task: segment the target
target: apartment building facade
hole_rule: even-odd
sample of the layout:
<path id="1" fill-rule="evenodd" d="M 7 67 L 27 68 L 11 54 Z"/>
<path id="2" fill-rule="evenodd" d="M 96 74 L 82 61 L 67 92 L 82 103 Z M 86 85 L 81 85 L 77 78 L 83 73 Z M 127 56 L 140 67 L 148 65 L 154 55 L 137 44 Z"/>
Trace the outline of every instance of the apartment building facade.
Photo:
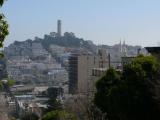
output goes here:
<path id="1" fill-rule="evenodd" d="M 77 94 L 77 93 L 86 95 L 89 91 L 90 93 L 90 86 L 94 80 L 92 78 L 92 72 L 93 68 L 105 68 L 107 69 L 109 64 L 108 63 L 108 57 L 106 53 L 107 52 L 103 50 L 99 50 L 98 54 L 97 55 L 85 54 L 72 54 L 69 59 L 69 93 L 73 94 Z"/>

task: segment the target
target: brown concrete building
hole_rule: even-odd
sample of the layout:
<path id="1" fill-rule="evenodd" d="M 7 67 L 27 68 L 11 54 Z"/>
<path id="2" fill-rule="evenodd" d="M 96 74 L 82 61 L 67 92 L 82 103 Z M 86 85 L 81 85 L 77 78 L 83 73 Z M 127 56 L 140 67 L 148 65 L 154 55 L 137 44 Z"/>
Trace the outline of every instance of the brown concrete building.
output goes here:
<path id="1" fill-rule="evenodd" d="M 95 68 L 103 68 L 107 69 L 108 67 L 108 58 L 106 52 L 107 51 L 101 50 L 100 49 L 98 55 L 82 54 L 72 54 L 69 59 L 69 93 L 74 94 L 78 93 L 83 94 L 88 94 L 89 90 L 90 92 L 90 87 L 93 82 L 92 71 Z"/>

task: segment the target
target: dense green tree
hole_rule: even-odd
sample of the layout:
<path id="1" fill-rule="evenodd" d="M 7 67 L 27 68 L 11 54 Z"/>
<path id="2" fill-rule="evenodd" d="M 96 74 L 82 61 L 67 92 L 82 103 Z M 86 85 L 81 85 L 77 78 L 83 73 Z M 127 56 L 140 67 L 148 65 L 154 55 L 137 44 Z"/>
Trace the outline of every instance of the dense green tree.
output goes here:
<path id="1" fill-rule="evenodd" d="M 3 79 L 7 81 L 3 83 L 9 90 L 9 87 L 13 86 L 15 81 L 13 79 L 7 78 L 5 78 Z"/>
<path id="2" fill-rule="evenodd" d="M 10 87 L 14 85 L 15 81 L 11 79 L 8 79 L 7 82 L 8 87 Z"/>
<path id="3" fill-rule="evenodd" d="M 63 89 L 59 87 L 58 88 L 52 87 L 51 87 L 47 89 L 47 95 L 50 99 L 54 98 L 58 98 L 56 97 L 60 95 L 63 94 Z"/>
<path id="4" fill-rule="evenodd" d="M 4 0 L 0 0 L 0 5 L 2 6 L 4 2 Z"/>
<path id="5" fill-rule="evenodd" d="M 7 77 L 7 73 L 6 64 L 6 59 L 2 58 L 0 60 L 0 80 L 1 80 Z"/>
<path id="6" fill-rule="evenodd" d="M 61 88 L 57 88 L 51 87 L 47 89 L 47 95 L 49 99 L 47 102 L 47 107 L 46 112 L 49 112 L 54 110 L 58 110 L 62 109 L 62 106 L 59 100 L 57 100 L 57 97 L 63 92 Z"/>
<path id="7" fill-rule="evenodd" d="M 56 98 L 52 98 L 48 100 L 47 103 L 47 107 L 46 112 L 49 112 L 55 110 L 61 110 L 62 109 L 62 105 L 59 100 L 55 99 Z"/>
<path id="8" fill-rule="evenodd" d="M 107 113 L 107 118 L 110 120 L 155 120 L 160 119 L 159 99 L 159 95 L 156 93 L 159 93 L 158 83 L 160 74 L 159 75 L 160 67 L 157 61 L 153 57 L 149 56 L 138 56 L 129 64 L 125 65 L 122 73 L 117 72 L 113 69 L 112 68 L 107 71 L 106 75 L 101 78 L 96 84 L 97 90 L 94 101 L 97 106 L 103 111 L 101 112 Z"/>
<path id="9" fill-rule="evenodd" d="M 32 113 L 28 113 L 26 114 L 23 116 L 22 116 L 21 120 L 39 120 L 39 118 L 36 114 Z"/>
<path id="10" fill-rule="evenodd" d="M 77 118 L 72 114 L 70 114 L 64 111 L 60 110 L 57 110 L 49 112 L 43 116 L 41 120 L 77 120 Z"/>
<path id="11" fill-rule="evenodd" d="M 102 110 L 102 112 L 106 113 L 111 116 L 111 115 L 114 116 L 114 120 L 115 119 L 115 115 L 112 114 L 114 114 L 112 109 L 114 108 L 111 108 L 115 106 L 110 107 L 111 105 L 111 99 L 109 99 L 109 97 L 111 94 L 112 89 L 115 89 L 116 87 L 120 81 L 120 75 L 112 68 L 110 68 L 106 73 L 105 77 L 104 75 L 100 80 L 98 80 L 96 85 L 97 89 L 97 93 L 95 95 L 95 99 L 94 101 L 97 106 Z"/>
<path id="12" fill-rule="evenodd" d="M 5 19 L 4 20 L 4 16 L 1 12 L 0 15 L 0 48 L 4 47 L 3 46 L 4 39 L 5 39 L 9 32 L 8 31 L 8 25 Z M 0 0 L 0 8 L 1 8 L 5 0 Z M 2 55 L 4 54 L 0 53 L 0 57 L 4 56 Z"/>
<path id="13" fill-rule="evenodd" d="M 75 116 L 72 114 L 64 111 L 64 110 L 61 103 L 57 98 L 59 95 L 63 93 L 63 92 L 62 88 L 56 88 L 50 87 L 52 88 L 48 88 L 47 93 L 48 98 L 49 96 L 49 100 L 47 102 L 47 108 L 44 112 L 44 114 L 41 120 L 77 120 Z"/>

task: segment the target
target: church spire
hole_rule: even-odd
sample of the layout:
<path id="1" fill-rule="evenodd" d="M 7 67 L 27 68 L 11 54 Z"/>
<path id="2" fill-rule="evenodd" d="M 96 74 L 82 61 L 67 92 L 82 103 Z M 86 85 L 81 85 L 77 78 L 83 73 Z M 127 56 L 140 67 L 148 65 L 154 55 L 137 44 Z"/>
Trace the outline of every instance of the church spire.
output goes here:
<path id="1" fill-rule="evenodd" d="M 125 41 L 125 39 L 124 39 L 122 47 L 122 55 L 123 57 L 127 56 L 127 47 Z"/>
<path id="2" fill-rule="evenodd" d="M 122 53 L 122 46 L 121 39 L 120 37 L 119 49 L 120 56 Z"/>

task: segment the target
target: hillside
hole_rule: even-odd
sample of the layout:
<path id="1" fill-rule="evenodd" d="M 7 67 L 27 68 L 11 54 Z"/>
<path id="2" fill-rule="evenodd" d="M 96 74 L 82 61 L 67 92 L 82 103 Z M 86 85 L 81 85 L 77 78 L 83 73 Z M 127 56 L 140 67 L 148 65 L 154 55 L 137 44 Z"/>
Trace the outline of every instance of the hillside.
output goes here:
<path id="1" fill-rule="evenodd" d="M 68 32 L 64 33 L 64 36 L 59 37 L 51 34 L 49 35 L 44 35 L 44 38 L 40 38 L 36 37 L 35 38 L 34 40 L 29 39 L 25 41 L 22 42 L 16 41 L 12 44 L 5 48 L 5 53 L 8 58 L 9 58 L 12 56 L 28 56 L 32 57 L 36 55 L 37 56 L 41 56 L 50 54 L 52 55 L 56 53 L 56 54 L 63 53 L 60 51 L 67 52 L 72 52 L 82 50 L 85 52 L 87 52 L 95 54 L 99 48 L 103 48 L 106 49 L 107 53 L 110 53 L 111 55 L 111 60 L 114 61 L 120 60 L 120 44 L 116 44 L 112 46 L 106 45 L 96 46 L 92 41 L 88 41 L 81 38 L 76 37 L 74 34 L 75 33 L 69 33 Z M 125 46 L 127 50 L 127 55 L 130 56 L 134 56 L 137 54 L 137 50 L 142 47 L 141 46 L 137 46 L 125 45 Z M 54 48 L 52 51 L 51 48 L 54 47 Z M 66 50 L 70 49 L 69 50 L 69 51 Z"/>

